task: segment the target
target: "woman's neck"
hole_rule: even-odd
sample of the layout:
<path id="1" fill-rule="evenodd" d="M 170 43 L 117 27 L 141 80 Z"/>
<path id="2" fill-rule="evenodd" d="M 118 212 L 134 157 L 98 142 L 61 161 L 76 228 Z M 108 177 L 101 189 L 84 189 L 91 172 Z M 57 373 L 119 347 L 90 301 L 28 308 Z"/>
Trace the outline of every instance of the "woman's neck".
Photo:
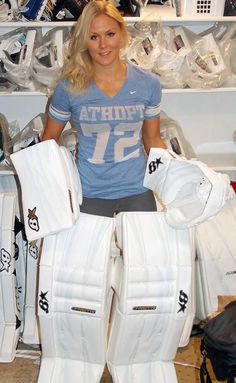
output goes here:
<path id="1" fill-rule="evenodd" d="M 98 67 L 96 67 L 94 71 L 94 82 L 107 81 L 105 82 L 111 81 L 111 82 L 115 80 L 124 80 L 126 76 L 126 65 L 121 61 L 115 64 L 117 65 Z"/>
<path id="2" fill-rule="evenodd" d="M 111 68 L 105 68 L 107 69 L 100 72 L 101 71 L 95 71 L 94 78 L 94 80 L 93 80 L 95 84 L 102 92 L 108 96 L 113 97 L 117 95 L 123 86 L 126 80 L 126 65 L 120 61 L 120 65 L 115 68 L 114 66 Z"/>

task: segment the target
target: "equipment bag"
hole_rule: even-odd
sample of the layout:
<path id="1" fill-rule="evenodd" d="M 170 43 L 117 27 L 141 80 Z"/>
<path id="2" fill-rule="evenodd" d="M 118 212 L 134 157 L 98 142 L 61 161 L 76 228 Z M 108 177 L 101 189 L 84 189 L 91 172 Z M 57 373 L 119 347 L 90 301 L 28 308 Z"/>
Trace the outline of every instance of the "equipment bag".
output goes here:
<path id="1" fill-rule="evenodd" d="M 234 377 L 236 377 L 236 300 L 228 305 L 224 311 L 212 319 L 205 325 L 203 337 L 201 343 L 201 351 L 203 358 L 200 370 L 200 383 L 213 383 L 206 365 L 206 358 L 209 358 L 217 380 L 222 381 L 227 380 L 227 383 L 234 383 Z"/>

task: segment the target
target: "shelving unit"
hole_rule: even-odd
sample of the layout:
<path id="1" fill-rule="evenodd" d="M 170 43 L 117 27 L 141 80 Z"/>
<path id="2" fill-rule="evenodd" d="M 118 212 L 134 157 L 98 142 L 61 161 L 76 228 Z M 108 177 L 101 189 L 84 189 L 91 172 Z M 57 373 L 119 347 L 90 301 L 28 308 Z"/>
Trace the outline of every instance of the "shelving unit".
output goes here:
<path id="1" fill-rule="evenodd" d="M 233 133 L 236 128 L 236 114 L 235 101 L 236 87 L 230 88 L 198 89 L 163 89 L 162 108 L 170 117 L 176 119 L 180 125 L 187 139 L 193 147 L 198 157 L 217 170 L 230 172 L 232 179 L 236 179 L 236 145 L 233 145 Z M 21 129 L 35 116 L 44 111 L 49 97 L 39 92 L 23 91 L 9 93 L 5 92 L 0 92 L 0 112 L 4 114 L 9 122 L 17 120 Z M 188 17 L 176 17 L 174 10 L 164 6 L 157 9 L 162 9 L 160 13 L 147 12 L 140 17 L 126 18 L 128 23 L 149 21 L 156 22 L 161 22 L 168 26 L 179 25 L 185 26 L 196 32 L 200 32 L 209 28 L 216 22 L 236 22 L 236 17 L 217 17 L 205 16 L 201 18 L 199 16 L 187 18 Z M 23 27 L 31 27 L 42 28 L 43 34 L 54 27 L 72 27 L 75 22 L 38 22 L 8 22 L 0 23 L 0 34 L 4 34 L 16 28 Z"/>

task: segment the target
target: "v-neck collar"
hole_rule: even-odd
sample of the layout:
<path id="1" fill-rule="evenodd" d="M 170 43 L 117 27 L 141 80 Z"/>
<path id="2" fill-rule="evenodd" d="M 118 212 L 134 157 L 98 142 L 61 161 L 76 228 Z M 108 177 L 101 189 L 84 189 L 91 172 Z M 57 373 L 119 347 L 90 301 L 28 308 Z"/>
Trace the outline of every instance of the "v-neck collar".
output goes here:
<path id="1" fill-rule="evenodd" d="M 125 87 L 127 83 L 129 72 L 129 65 L 126 64 L 126 76 L 124 81 L 118 92 L 113 96 L 110 96 L 99 88 L 96 84 L 97 83 L 92 82 L 92 86 L 105 98 L 112 100 L 114 99 L 121 94 Z"/>

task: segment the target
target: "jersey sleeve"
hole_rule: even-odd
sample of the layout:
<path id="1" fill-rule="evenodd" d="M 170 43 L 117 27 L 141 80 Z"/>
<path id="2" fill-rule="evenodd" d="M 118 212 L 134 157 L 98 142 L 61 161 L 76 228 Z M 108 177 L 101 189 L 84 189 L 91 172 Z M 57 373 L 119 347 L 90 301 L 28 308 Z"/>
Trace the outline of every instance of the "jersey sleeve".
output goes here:
<path id="1" fill-rule="evenodd" d="M 144 119 L 149 120 L 151 120 L 156 119 L 160 117 L 160 109 L 162 92 L 161 89 L 161 85 L 158 76 L 154 74 L 150 74 L 149 84 L 150 88 L 150 98 L 149 102 L 144 111 Z"/>
<path id="2" fill-rule="evenodd" d="M 71 116 L 71 112 L 69 96 L 68 89 L 67 91 L 65 82 L 60 82 L 55 89 L 55 90 L 52 96 L 51 101 L 49 105 L 48 116 L 54 121 L 60 124 L 64 125 L 70 120 Z"/>

